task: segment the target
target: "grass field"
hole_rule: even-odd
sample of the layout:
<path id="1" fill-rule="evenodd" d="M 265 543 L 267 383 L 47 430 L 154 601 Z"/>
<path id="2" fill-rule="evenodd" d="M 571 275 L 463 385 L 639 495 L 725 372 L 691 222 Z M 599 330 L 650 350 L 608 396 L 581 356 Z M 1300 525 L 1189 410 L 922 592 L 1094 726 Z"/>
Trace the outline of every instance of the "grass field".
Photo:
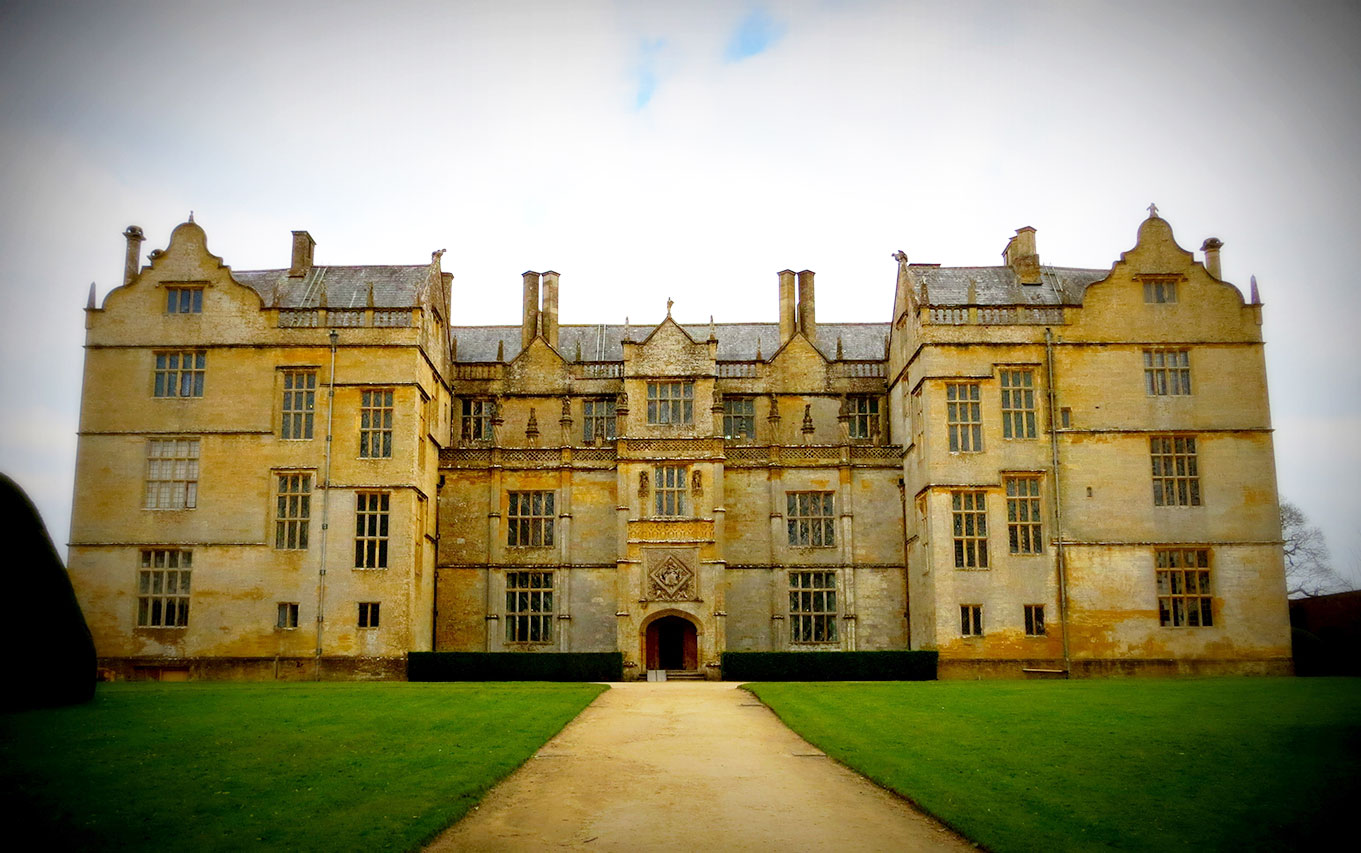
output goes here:
<path id="1" fill-rule="evenodd" d="M 11 834 L 21 825 L 47 849 L 233 850 L 249 847 L 289 850 L 399 850 L 416 846 L 464 814 L 495 781 L 512 771 L 605 688 L 587 684 L 413 684 L 399 683 L 243 684 L 102 684 L 93 703 L 81 707 L 0 715 L 0 798 Z"/>
<path id="2" fill-rule="evenodd" d="M 1353 810 L 1361 805 L 1361 679 L 1076 680 L 1072 681 L 790 684 L 772 683 L 749 685 L 787 724 L 831 756 L 904 795 L 978 843 L 997 851 L 1083 850 L 1106 847 L 1140 850 L 1210 850 L 1333 849 L 1337 832 L 1355 840 L 1361 833 Z"/>

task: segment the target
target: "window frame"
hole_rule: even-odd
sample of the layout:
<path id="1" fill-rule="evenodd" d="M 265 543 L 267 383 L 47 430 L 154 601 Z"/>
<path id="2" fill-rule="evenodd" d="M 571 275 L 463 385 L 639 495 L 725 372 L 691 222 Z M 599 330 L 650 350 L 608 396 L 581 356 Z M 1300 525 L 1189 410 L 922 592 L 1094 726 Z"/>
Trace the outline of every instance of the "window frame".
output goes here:
<path id="1" fill-rule="evenodd" d="M 729 396 L 725 394 L 722 400 L 723 410 L 723 428 L 725 441 L 740 442 L 744 439 L 754 442 L 756 438 L 755 421 L 755 397 L 740 395 Z"/>
<path id="2" fill-rule="evenodd" d="M 310 509 L 313 477 L 312 471 L 274 471 L 275 483 L 275 550 L 309 550 Z"/>
<path id="3" fill-rule="evenodd" d="M 1183 397 L 1192 395 L 1191 372 L 1189 364 L 1189 348 L 1165 348 L 1160 347 L 1142 349 L 1144 369 L 1146 397 Z"/>
<path id="4" fill-rule="evenodd" d="M 598 441 L 608 441 L 616 438 L 617 422 L 616 398 L 612 396 L 588 397 L 583 402 L 583 442 L 587 445 L 591 445 Z"/>
<path id="5" fill-rule="evenodd" d="M 357 491 L 356 496 L 355 556 L 354 565 L 355 570 L 384 570 L 388 568 L 390 533 L 391 491 Z"/>
<path id="6" fill-rule="evenodd" d="M 1028 440 L 1037 438 L 1037 418 L 1035 372 L 1032 368 L 1004 368 L 999 371 L 1000 403 L 1004 440 Z"/>
<path id="7" fill-rule="evenodd" d="M 201 452 L 200 438 L 150 438 L 147 443 L 147 461 L 143 509 L 162 511 L 179 511 L 197 508 L 197 493 L 199 480 Z M 158 448 L 170 448 L 172 455 L 157 452 Z M 167 496 L 168 503 L 162 503 L 162 496 Z"/>
<path id="8" fill-rule="evenodd" d="M 835 492 L 830 490 L 786 491 L 786 525 L 789 546 L 803 548 L 836 548 Z"/>
<path id="9" fill-rule="evenodd" d="M 204 287 L 200 285 L 169 285 L 165 287 L 167 296 L 165 310 L 166 315 L 196 315 L 202 313 L 202 307 Z"/>
<path id="10" fill-rule="evenodd" d="M 976 381 L 945 382 L 947 416 L 948 448 L 950 453 L 980 453 L 984 450 L 982 429 L 981 400 L 981 383 Z"/>
<path id="11" fill-rule="evenodd" d="M 395 390 L 389 386 L 361 389 L 358 457 L 362 459 L 389 459 L 393 457 L 393 434 Z"/>
<path id="12" fill-rule="evenodd" d="M 680 426 L 694 424 L 694 382 L 690 380 L 659 380 L 647 382 L 647 424 L 653 426 Z"/>
<path id="13" fill-rule="evenodd" d="M 849 439 L 859 441 L 873 441 L 879 437 L 881 430 L 881 408 L 879 395 L 865 394 L 856 394 L 847 396 L 847 411 L 849 418 L 847 422 Z"/>
<path id="14" fill-rule="evenodd" d="M 682 518 L 689 517 L 687 503 L 689 487 L 689 467 L 685 465 L 659 464 L 653 466 L 653 495 L 654 517 L 665 518 Z"/>
<path id="15" fill-rule="evenodd" d="M 1023 609 L 1023 616 L 1025 635 L 1029 637 L 1042 637 L 1047 636 L 1047 629 L 1044 612 L 1045 604 L 1024 604 Z"/>
<path id="16" fill-rule="evenodd" d="M 357 628 L 364 630 L 375 630 L 381 628 L 381 602 L 375 601 L 357 602 L 358 607 Z"/>
<path id="17" fill-rule="evenodd" d="M 139 629 L 184 629 L 188 627 L 192 569 L 192 550 L 176 548 L 144 548 L 140 550 L 136 587 L 136 600 L 135 627 Z"/>
<path id="18" fill-rule="evenodd" d="M 1143 278 L 1144 303 L 1149 304 L 1175 304 L 1179 301 L 1178 286 L 1178 278 Z"/>
<path id="19" fill-rule="evenodd" d="M 461 397 L 460 402 L 460 438 L 462 442 L 490 442 L 493 437 L 493 422 L 496 411 L 496 404 L 493 397 Z"/>
<path id="20" fill-rule="evenodd" d="M 556 492 L 552 490 L 507 490 L 506 537 L 507 548 L 555 548 Z"/>
<path id="21" fill-rule="evenodd" d="M 314 437 L 315 401 L 318 378 L 318 370 L 311 368 L 292 368 L 281 371 L 283 384 L 281 406 L 280 439 L 290 441 L 310 440 Z"/>
<path id="22" fill-rule="evenodd" d="M 1037 474 L 1013 474 L 1004 476 L 1004 489 L 1006 501 L 1009 552 L 1013 555 L 1043 555 L 1042 476 Z"/>
<path id="23" fill-rule="evenodd" d="M 206 349 L 185 349 L 181 350 L 153 350 L 153 399 L 195 399 L 204 397 L 206 369 Z M 188 367 L 184 365 L 185 359 L 192 359 Z"/>
<path id="24" fill-rule="evenodd" d="M 276 630 L 296 630 L 299 626 L 299 602 L 277 602 L 276 615 Z"/>
<path id="25" fill-rule="evenodd" d="M 1210 549 L 1202 547 L 1155 548 L 1155 594 L 1157 599 L 1160 628 L 1195 628 L 1215 626 L 1213 600 L 1212 571 Z"/>
<path id="26" fill-rule="evenodd" d="M 505 642 L 514 645 L 546 645 L 554 642 L 554 607 L 555 579 L 553 570 L 531 569 L 519 569 L 505 571 L 505 609 L 503 615 L 505 626 Z"/>
<path id="27" fill-rule="evenodd" d="M 1203 496 L 1201 491 L 1196 436 L 1183 434 L 1161 434 L 1149 436 L 1149 442 L 1154 506 L 1179 507 L 1194 507 L 1203 505 Z"/>
<path id="28" fill-rule="evenodd" d="M 984 637 L 984 625 L 982 617 L 983 604 L 960 604 L 960 619 L 961 637 Z"/>
<path id="29" fill-rule="evenodd" d="M 805 570 L 801 569 L 788 571 L 789 612 L 787 617 L 789 625 L 789 641 L 791 645 L 824 645 L 839 643 L 837 598 L 838 574 L 837 569 L 821 569 Z"/>
<path id="30" fill-rule="evenodd" d="M 952 490 L 951 495 L 951 511 L 954 566 L 955 570 L 989 570 L 986 495 L 986 490 Z"/>

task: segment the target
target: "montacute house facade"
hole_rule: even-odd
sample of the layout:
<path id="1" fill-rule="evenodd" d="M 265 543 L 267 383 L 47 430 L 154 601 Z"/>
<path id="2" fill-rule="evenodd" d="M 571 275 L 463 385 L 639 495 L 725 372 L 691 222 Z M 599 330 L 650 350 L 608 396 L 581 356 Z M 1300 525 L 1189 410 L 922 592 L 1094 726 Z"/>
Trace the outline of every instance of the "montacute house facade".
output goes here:
<path id="1" fill-rule="evenodd" d="M 1042 265 L 1031 228 L 1019 229 L 998 266 L 953 268 L 896 257 L 895 306 L 887 323 L 819 323 L 812 271 L 778 273 L 778 323 L 679 323 L 668 315 L 654 326 L 559 324 L 560 274 L 525 272 L 519 325 L 461 327 L 440 252 L 416 266 L 316 266 L 312 237 L 295 231 L 289 268 L 236 272 L 209 251 L 204 231 L 190 219 L 141 265 L 142 230 L 130 226 L 124 281 L 98 305 L 91 289 L 69 568 L 104 667 L 116 677 L 400 678 L 408 651 L 622 652 L 630 679 L 658 669 L 715 677 L 723 651 L 938 649 L 941 677 L 1124 672 L 1290 672 L 1290 644 L 1259 301 L 1220 279 L 1219 240 L 1205 240 L 1202 261 L 1180 247 L 1154 207 L 1131 248 L 1107 270 Z"/>

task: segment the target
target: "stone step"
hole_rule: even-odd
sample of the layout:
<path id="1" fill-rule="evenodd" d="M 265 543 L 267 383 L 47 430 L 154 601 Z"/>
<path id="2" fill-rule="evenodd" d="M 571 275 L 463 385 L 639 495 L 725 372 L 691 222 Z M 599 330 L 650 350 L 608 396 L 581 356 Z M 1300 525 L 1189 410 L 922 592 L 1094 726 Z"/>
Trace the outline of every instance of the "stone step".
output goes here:
<path id="1" fill-rule="evenodd" d="M 668 681 L 686 680 L 705 680 L 705 676 L 702 672 L 695 670 L 666 670 L 666 676 Z"/>

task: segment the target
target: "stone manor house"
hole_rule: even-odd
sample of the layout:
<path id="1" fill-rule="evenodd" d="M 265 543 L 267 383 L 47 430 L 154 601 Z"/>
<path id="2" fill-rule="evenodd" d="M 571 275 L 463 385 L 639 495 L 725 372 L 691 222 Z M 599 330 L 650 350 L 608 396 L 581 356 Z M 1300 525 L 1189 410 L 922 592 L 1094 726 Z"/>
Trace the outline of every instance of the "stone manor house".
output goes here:
<path id="1" fill-rule="evenodd" d="M 946 267 L 897 256 L 893 315 L 885 323 L 819 323 L 813 271 L 777 273 L 778 322 L 681 324 L 668 315 L 655 326 L 559 324 L 560 274 L 525 272 L 519 325 L 461 327 L 441 255 L 407 266 L 317 266 L 310 234 L 296 231 L 287 268 L 238 272 L 213 255 L 192 217 L 141 265 L 142 230 L 128 227 L 124 281 L 98 305 L 91 287 L 69 567 L 103 666 L 117 677 L 400 677 L 408 651 L 622 652 L 629 679 L 660 669 L 715 678 L 723 651 L 938 649 L 942 678 L 1153 671 L 1289 673 L 1290 644 L 1259 299 L 1220 279 L 1220 240 L 1206 239 L 1200 261 L 1177 243 L 1153 207 L 1133 246 L 1107 270 L 1042 265 L 1031 227 L 1011 237 L 998 267 Z"/>

